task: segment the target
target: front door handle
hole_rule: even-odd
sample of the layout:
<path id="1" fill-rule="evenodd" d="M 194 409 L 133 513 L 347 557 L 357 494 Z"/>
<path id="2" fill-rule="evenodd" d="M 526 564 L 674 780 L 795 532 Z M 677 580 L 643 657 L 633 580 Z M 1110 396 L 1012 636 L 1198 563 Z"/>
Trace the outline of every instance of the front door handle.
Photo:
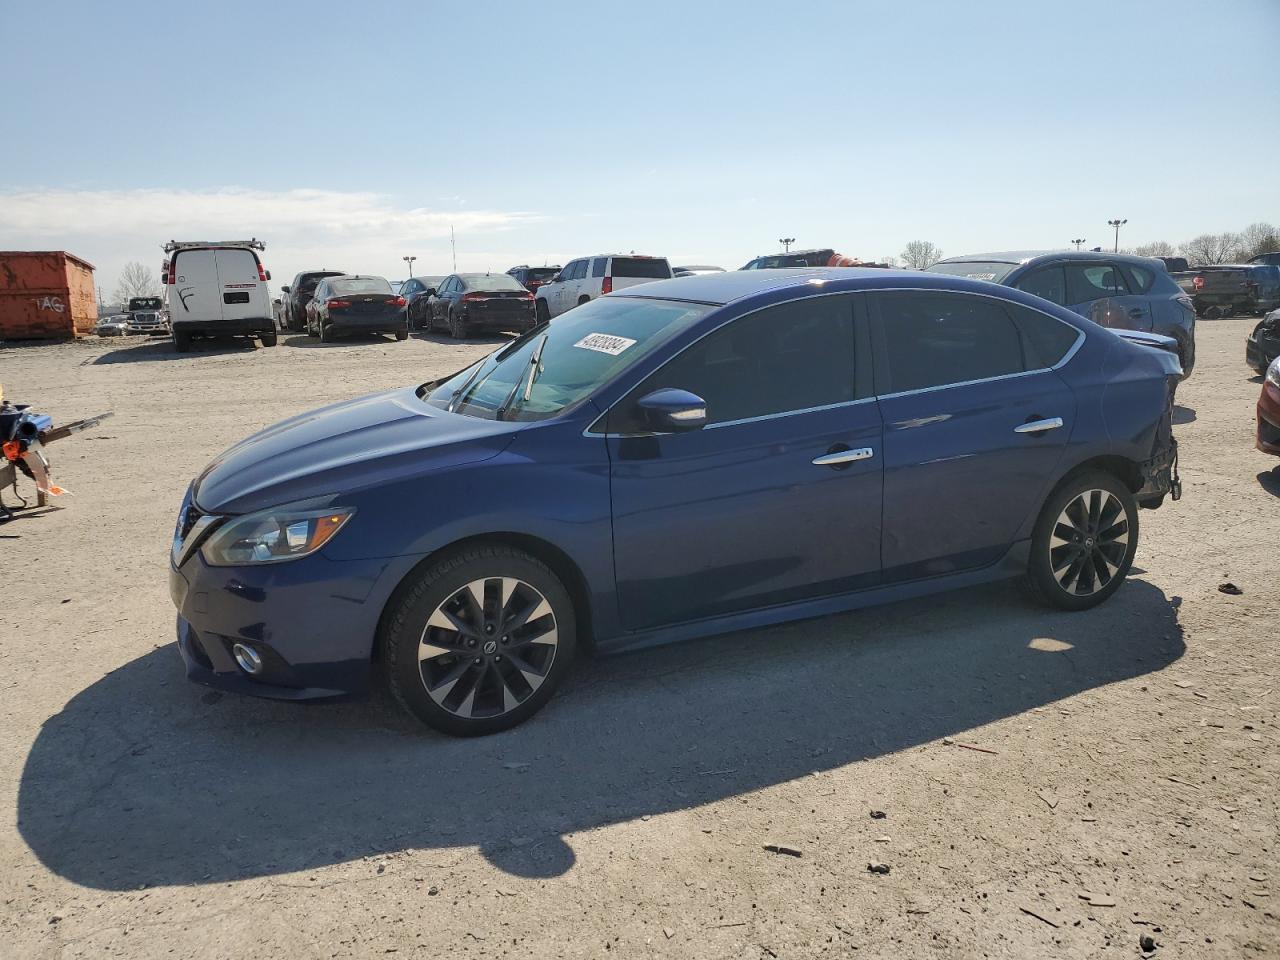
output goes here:
<path id="1" fill-rule="evenodd" d="M 1025 434 L 1033 434 L 1063 427 L 1064 423 L 1061 417 L 1053 417 L 1051 418 L 1031 420 L 1014 428 L 1014 433 Z"/>
<path id="2" fill-rule="evenodd" d="M 840 466 L 854 462 L 872 458 L 874 454 L 872 448 L 867 447 L 852 449 L 844 449 L 833 451 L 812 460 L 813 465 L 832 466 Z"/>

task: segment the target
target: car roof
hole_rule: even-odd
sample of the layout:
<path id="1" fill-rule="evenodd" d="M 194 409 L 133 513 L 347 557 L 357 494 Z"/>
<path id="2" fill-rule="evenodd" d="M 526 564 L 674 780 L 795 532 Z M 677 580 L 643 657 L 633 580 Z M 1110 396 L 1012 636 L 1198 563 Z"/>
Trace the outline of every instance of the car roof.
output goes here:
<path id="1" fill-rule="evenodd" d="M 992 295 L 994 284 L 945 274 L 893 269 L 845 267 L 776 268 L 768 271 L 751 270 L 731 271 L 658 280 L 627 288 L 608 296 L 682 300 L 721 306 L 771 291 L 813 285 L 840 292 L 908 286 L 914 288 L 933 288 L 975 292 Z M 998 295 L 1004 295 L 1009 288 L 1002 288 Z"/>
<path id="2" fill-rule="evenodd" d="M 1091 260 L 1103 258 L 1135 263 L 1145 263 L 1157 258 L 1144 257 L 1100 251 L 1052 250 L 1022 250 L 984 253 L 943 258 L 940 263 L 989 262 L 1016 264 L 1022 264 L 1044 259 Z"/>
<path id="3" fill-rule="evenodd" d="M 437 281 L 445 279 L 448 275 L 423 275 L 419 276 L 416 276 L 409 278 L 410 280 L 423 281 Z"/>
<path id="4" fill-rule="evenodd" d="M 340 280 L 368 279 L 375 280 L 381 280 L 389 283 L 385 277 L 374 275 L 350 274 L 342 274 L 342 275 L 327 277 L 323 279 L 335 281 Z"/>
<path id="5" fill-rule="evenodd" d="M 761 259 L 769 257 L 777 257 L 798 256 L 829 252 L 834 252 L 833 248 L 827 247 L 822 248 L 813 248 L 784 251 L 758 255 L 751 259 Z"/>

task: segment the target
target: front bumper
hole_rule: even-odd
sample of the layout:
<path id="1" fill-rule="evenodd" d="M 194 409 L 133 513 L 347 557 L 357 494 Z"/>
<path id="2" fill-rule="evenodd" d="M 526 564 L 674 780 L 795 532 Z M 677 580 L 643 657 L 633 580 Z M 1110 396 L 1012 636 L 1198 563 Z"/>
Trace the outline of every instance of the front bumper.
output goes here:
<path id="1" fill-rule="evenodd" d="M 1270 363 L 1280 356 L 1280 324 L 1273 322 L 1274 328 L 1268 328 L 1268 321 L 1264 320 L 1257 325 L 1246 341 L 1246 361 L 1249 367 L 1259 374 L 1264 375 Z"/>
<path id="2" fill-rule="evenodd" d="M 211 567 L 196 551 L 179 569 L 170 564 L 169 591 L 178 611 L 177 640 L 190 679 L 213 687 L 266 698 L 296 700 L 333 697 L 362 693 L 369 687 L 373 647 L 381 612 L 391 592 L 413 565 L 412 558 L 333 562 L 320 554 L 290 562 L 252 567 Z M 249 645 L 263 659 L 261 673 L 252 676 L 238 666 L 231 650 L 235 642 Z"/>
<path id="3" fill-rule="evenodd" d="M 1256 446 L 1259 451 L 1271 455 L 1280 456 L 1280 389 L 1265 381 L 1257 406 Z"/>

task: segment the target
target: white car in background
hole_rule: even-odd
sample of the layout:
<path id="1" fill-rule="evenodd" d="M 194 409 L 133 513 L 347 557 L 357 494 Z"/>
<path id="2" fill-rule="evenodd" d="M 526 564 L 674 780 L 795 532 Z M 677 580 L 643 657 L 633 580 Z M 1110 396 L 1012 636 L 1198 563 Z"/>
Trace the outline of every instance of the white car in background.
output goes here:
<path id="1" fill-rule="evenodd" d="M 537 289 L 535 307 L 539 323 L 548 320 L 584 303 L 617 290 L 660 279 L 668 279 L 674 276 L 667 258 L 630 254 L 602 254 L 572 260 L 551 280 Z"/>

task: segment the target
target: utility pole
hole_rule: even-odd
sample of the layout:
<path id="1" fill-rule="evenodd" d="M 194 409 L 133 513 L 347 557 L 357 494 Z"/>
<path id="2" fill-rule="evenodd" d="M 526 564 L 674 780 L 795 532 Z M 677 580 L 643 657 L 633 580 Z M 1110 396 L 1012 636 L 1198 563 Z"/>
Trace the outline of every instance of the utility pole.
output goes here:
<path id="1" fill-rule="evenodd" d="M 1086 242 L 1086 238 L 1077 238 L 1079 239 L 1074 239 L 1070 242 L 1074 244 L 1076 251 L 1079 251 L 1083 243 Z"/>
<path id="2" fill-rule="evenodd" d="M 405 256 L 401 258 L 408 264 L 408 277 L 413 278 L 413 271 L 412 264 L 418 258 L 415 256 Z"/>
<path id="3" fill-rule="evenodd" d="M 784 246 L 784 252 L 789 252 L 790 246 L 792 244 L 795 242 L 795 238 L 780 238 L 778 242 Z"/>
<path id="4" fill-rule="evenodd" d="M 1118 244 L 1119 230 L 1121 226 L 1127 223 L 1127 219 L 1116 219 L 1107 221 L 1108 225 L 1114 227 L 1115 231 L 1115 246 L 1113 252 L 1118 253 Z"/>
<path id="5" fill-rule="evenodd" d="M 453 272 L 457 273 L 456 256 L 456 246 L 454 230 L 454 227 L 451 223 L 451 244 L 453 268 Z"/>

